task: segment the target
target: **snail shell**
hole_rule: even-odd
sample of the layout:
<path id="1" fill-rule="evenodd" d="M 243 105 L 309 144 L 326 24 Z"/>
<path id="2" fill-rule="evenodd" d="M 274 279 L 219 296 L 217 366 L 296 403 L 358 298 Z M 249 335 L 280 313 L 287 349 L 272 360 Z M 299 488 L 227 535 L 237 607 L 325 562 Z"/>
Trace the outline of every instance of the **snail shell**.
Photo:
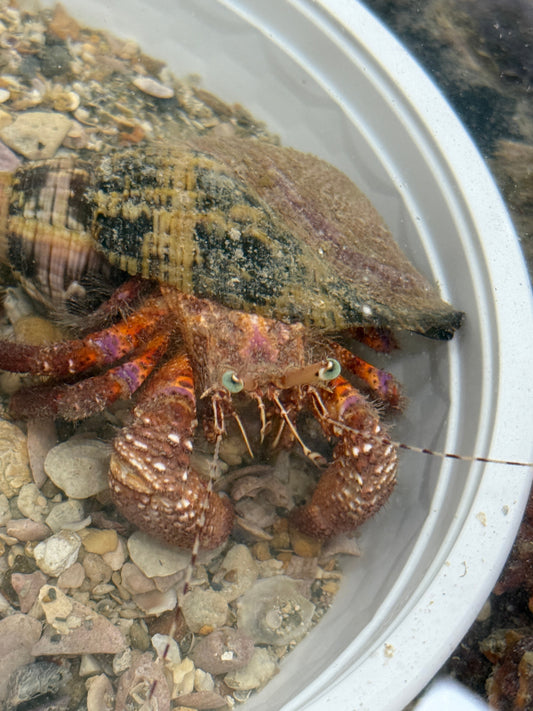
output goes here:
<path id="1" fill-rule="evenodd" d="M 0 214 L 7 225 L 0 232 L 0 259 L 8 261 L 30 291 L 50 303 L 62 304 L 79 290 L 79 300 L 90 303 L 95 297 L 91 284 L 111 281 L 114 269 L 167 283 L 200 297 L 213 299 L 227 306 L 332 332 L 355 326 L 377 326 L 415 331 L 435 338 L 450 338 L 464 316 L 441 300 L 435 289 L 411 265 L 368 200 L 341 172 L 313 156 L 251 139 L 197 138 L 168 148 L 157 145 L 119 151 L 87 160 L 63 158 L 22 166 L 9 182 L 2 183 Z"/>

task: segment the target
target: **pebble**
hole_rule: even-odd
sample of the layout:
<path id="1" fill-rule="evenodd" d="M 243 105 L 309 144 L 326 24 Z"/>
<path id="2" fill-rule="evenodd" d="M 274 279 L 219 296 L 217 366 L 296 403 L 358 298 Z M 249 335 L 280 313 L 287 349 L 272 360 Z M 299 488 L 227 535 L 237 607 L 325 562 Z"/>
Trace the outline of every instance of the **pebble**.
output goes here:
<path id="1" fill-rule="evenodd" d="M 252 639 L 239 631 L 229 627 L 217 630 L 197 641 L 190 655 L 196 666 L 207 672 L 214 674 L 227 673 L 246 666 L 252 658 L 254 651 L 254 643 Z"/>
<path id="2" fill-rule="evenodd" d="M 0 592 L 0 615 L 5 616 L 10 615 L 14 613 L 14 609 L 4 595 Z"/>
<path id="3" fill-rule="evenodd" d="M 111 711 L 114 707 L 114 698 L 113 689 L 110 681 L 105 674 L 90 677 L 86 682 L 87 690 L 87 697 L 86 701 L 87 711 Z"/>
<path id="4" fill-rule="evenodd" d="M 323 544 L 322 552 L 322 556 L 330 558 L 339 554 L 351 555 L 357 557 L 361 556 L 361 550 L 356 540 L 353 536 L 343 535 L 339 535 L 328 541 Z"/>
<path id="5" fill-rule="evenodd" d="M 95 553 L 85 553 L 82 564 L 88 579 L 93 587 L 110 581 L 112 573 L 112 569 L 103 560 L 100 556 Z"/>
<path id="6" fill-rule="evenodd" d="M 144 624 L 137 621 L 134 621 L 130 627 L 129 632 L 132 648 L 144 651 L 148 651 L 150 644 L 150 636 L 146 629 Z"/>
<path id="7" fill-rule="evenodd" d="M 149 592 L 155 590 L 155 585 L 152 579 L 147 577 L 134 563 L 126 562 L 121 571 L 122 584 L 131 595 L 136 595 Z"/>
<path id="8" fill-rule="evenodd" d="M 9 498 L 13 497 L 23 485 L 31 481 L 31 472 L 29 466 L 29 462 L 26 437 L 18 427 L 5 420 L 0 420 L 0 492 L 4 494 Z"/>
<path id="9" fill-rule="evenodd" d="M 118 535 L 116 531 L 111 529 L 102 530 L 92 529 L 86 529 L 82 536 L 82 542 L 83 546 L 87 552 L 93 553 L 101 555 L 115 551 L 118 545 Z"/>
<path id="10" fill-rule="evenodd" d="M 0 129 L 0 137 L 6 145 L 30 160 L 36 160 L 50 158 L 54 156 L 70 128 L 71 120 L 62 114 L 50 112 L 29 111 L 19 114 L 13 123 Z"/>
<path id="11" fill-rule="evenodd" d="M 76 562 L 59 575 L 57 582 L 58 587 L 62 589 L 79 588 L 85 579 L 85 570 L 82 564 L 78 562 Z"/>
<path id="12" fill-rule="evenodd" d="M 251 637 L 256 643 L 281 645 L 300 640 L 310 628 L 315 606 L 300 593 L 297 586 L 293 580 L 285 576 L 278 576 L 258 581 L 247 593 L 239 599 L 237 605 L 237 628 Z"/>
<path id="13" fill-rule="evenodd" d="M 319 556 L 321 552 L 322 542 L 316 539 L 314 539 L 306 535 L 295 529 L 289 529 L 290 540 L 292 548 L 295 554 L 304 558 L 315 558 Z"/>
<path id="14" fill-rule="evenodd" d="M 50 450 L 46 457 L 44 465 L 45 470 L 50 479 L 70 498 L 77 499 L 85 499 L 108 489 L 107 473 L 109 468 L 110 448 L 108 444 L 99 440 L 89 440 L 78 437 L 73 437 Z"/>
<path id="15" fill-rule="evenodd" d="M 228 437 L 223 439 L 220 445 L 219 452 L 220 456 L 226 464 L 233 467 L 237 467 L 242 464 L 243 458 L 247 451 L 246 443 L 242 437 Z"/>
<path id="16" fill-rule="evenodd" d="M 194 688 L 195 670 L 193 661 L 189 658 L 185 658 L 180 664 L 176 665 L 172 668 L 172 672 L 174 685 L 173 699 L 176 695 L 191 694 Z"/>
<path id="17" fill-rule="evenodd" d="M 251 588 L 258 576 L 258 567 L 247 547 L 241 544 L 238 544 L 231 547 L 213 578 L 213 583 L 217 584 L 217 590 L 224 598 L 229 603 L 244 594 L 247 590 Z"/>
<path id="18" fill-rule="evenodd" d="M 55 44 L 48 46 L 43 47 L 40 58 L 41 59 L 40 68 L 43 75 L 47 78 L 52 78 L 69 71 L 72 58 L 66 46 Z"/>
<path id="19" fill-rule="evenodd" d="M 10 676 L 6 692 L 5 705 L 6 709 L 15 709 L 20 705 L 33 701 L 32 708 L 40 697 L 47 695 L 54 696 L 73 678 L 69 668 L 47 661 L 40 661 L 21 667 Z M 41 701 L 47 702 L 46 698 Z"/>
<path id="20" fill-rule="evenodd" d="M 137 76 L 132 81 L 133 85 L 140 90 L 145 93 L 156 98 L 167 99 L 174 97 L 174 90 L 170 87 L 166 86 L 152 78 L 144 76 Z"/>
<path id="21" fill-rule="evenodd" d="M 252 658 L 247 666 L 242 669 L 231 672 L 224 677 L 224 681 L 226 685 L 233 689 L 244 690 L 254 689 L 263 685 L 279 672 L 279 668 L 266 648 L 256 648 Z"/>
<path id="22" fill-rule="evenodd" d="M 54 7 L 53 12 L 53 16 L 48 26 L 48 29 L 51 34 L 63 40 L 70 39 L 76 40 L 78 38 L 80 31 L 80 27 L 76 20 L 69 15 L 61 4 L 57 3 Z"/>
<path id="23" fill-rule="evenodd" d="M 306 558 L 297 556 L 292 554 L 286 565 L 284 571 L 285 575 L 293 579 L 298 580 L 313 581 L 319 577 L 321 573 L 317 564 L 317 558 Z"/>
<path id="24" fill-rule="evenodd" d="M 41 541 L 49 536 L 51 532 L 46 524 L 33 521 L 30 519 L 11 519 L 7 524 L 6 529 L 6 533 L 20 541 L 26 542 L 31 541 Z"/>
<path id="25" fill-rule="evenodd" d="M 39 543 L 34 550 L 34 554 L 35 560 L 38 566 L 45 574 L 53 576 L 58 576 L 66 570 L 76 561 L 81 544 L 81 540 L 78 534 L 72 531 L 64 530 Z"/>
<path id="26" fill-rule="evenodd" d="M 201 475 L 205 476 L 208 479 L 213 473 L 213 455 L 208 455 L 200 451 L 193 450 L 191 454 L 190 461 L 191 467 Z M 219 459 L 218 466 L 219 472 L 221 475 L 227 473 L 229 470 L 229 466 L 223 461 Z"/>
<path id="27" fill-rule="evenodd" d="M 40 590 L 47 581 L 46 577 L 41 571 L 36 571 L 30 574 L 18 573 L 11 574 L 11 584 L 18 596 L 20 610 L 23 614 L 29 612 L 37 599 Z"/>
<path id="28" fill-rule="evenodd" d="M 53 107 L 55 111 L 62 112 L 74 112 L 80 105 L 80 97 L 75 91 L 65 91 L 57 94 L 54 98 Z M 69 134 L 70 136 L 70 129 Z"/>
<path id="29" fill-rule="evenodd" d="M 215 688 L 215 683 L 213 678 L 211 674 L 202 670 L 197 668 L 195 671 L 194 687 L 196 691 L 211 691 Z"/>
<path id="30" fill-rule="evenodd" d="M 100 664 L 94 655 L 90 654 L 83 654 L 80 661 L 79 674 L 82 677 L 93 676 L 91 675 L 98 674 L 102 670 Z"/>
<path id="31" fill-rule="evenodd" d="M 192 632 L 197 633 L 204 628 L 216 629 L 225 625 L 228 617 L 228 606 L 224 596 L 217 592 L 210 590 L 192 590 L 186 594 L 181 602 L 181 609 L 187 625 Z"/>
<path id="32" fill-rule="evenodd" d="M 8 497 L 4 494 L 0 494 L 0 526 L 4 526 L 12 517 Z"/>
<path id="33" fill-rule="evenodd" d="M 48 624 L 55 628 L 54 629 L 62 634 L 66 634 L 72 625 L 79 626 L 79 622 L 75 621 L 73 622 L 68 620 L 69 616 L 72 611 L 74 601 L 55 586 L 46 585 L 41 587 L 38 596 Z"/>
<path id="34" fill-rule="evenodd" d="M 267 578 L 275 576 L 280 575 L 284 567 L 284 563 L 282 561 L 272 558 L 262 561 L 258 561 L 259 573 L 259 578 Z"/>
<path id="35" fill-rule="evenodd" d="M 84 516 L 84 508 L 82 502 L 77 500 L 69 500 L 52 506 L 51 510 L 45 521 L 49 528 L 56 533 L 64 529 L 73 530 L 71 531 L 81 530 L 90 524 L 91 519 Z"/>
<path id="36" fill-rule="evenodd" d="M 172 587 L 175 587 L 179 584 L 184 582 L 185 576 L 185 571 L 180 571 L 172 575 L 160 577 L 158 576 L 152 578 L 153 582 L 158 590 L 165 592 Z"/>
<path id="37" fill-rule="evenodd" d="M 140 531 L 136 531 L 129 537 L 127 545 L 131 559 L 146 576 L 151 578 L 171 575 L 186 568 L 190 564 L 191 556 L 190 552 L 181 550 L 163 543 Z"/>
<path id="38" fill-rule="evenodd" d="M 32 648 L 32 652 L 35 656 L 48 655 L 115 654 L 122 651 L 126 648 L 126 641 L 120 630 L 105 617 L 79 602 L 71 597 L 67 597 L 57 586 L 43 586 L 39 595 L 45 614 L 50 620 L 49 624 L 41 638 Z M 51 607 L 47 613 L 47 606 Z"/>
<path id="39" fill-rule="evenodd" d="M 49 502 L 36 485 L 32 482 L 22 486 L 17 497 L 17 506 L 22 515 L 36 522 L 43 522 L 49 513 Z"/>
<path id="40" fill-rule="evenodd" d="M 12 674 L 18 669 L 33 661 L 32 647 L 41 635 L 41 623 L 28 615 L 20 614 L 14 614 L 0 620 L 0 667 L 2 671 L 0 675 L 0 702 L 5 699 L 8 687 L 8 682 Z"/>
<path id="41" fill-rule="evenodd" d="M 122 568 L 127 558 L 128 553 L 126 544 L 123 538 L 117 536 L 117 544 L 116 548 L 108 552 L 102 554 L 103 560 L 110 566 L 113 571 L 117 571 Z"/>
<path id="42" fill-rule="evenodd" d="M 53 418 L 38 418 L 27 421 L 27 443 L 30 465 L 34 482 L 40 489 L 48 479 L 44 468 L 44 462 L 48 452 L 57 442 L 57 436 L 55 424 Z"/>
<path id="43" fill-rule="evenodd" d="M 208 690 L 210 691 L 198 691 L 181 695 L 175 698 L 180 704 L 180 708 L 187 709 L 189 708 L 201 710 L 206 710 L 222 708 L 227 708 L 226 699 L 216 692 Z"/>
<path id="44" fill-rule="evenodd" d="M 16 340 L 20 342 L 32 345 L 42 345 L 49 344 L 62 339 L 63 335 L 58 326 L 48 319 L 35 315 L 32 313 L 20 317 L 14 324 L 14 331 Z"/>
<path id="45" fill-rule="evenodd" d="M 114 655 L 112 664 L 113 672 L 117 676 L 129 669 L 132 663 L 132 650 L 128 647 L 121 652 Z"/>

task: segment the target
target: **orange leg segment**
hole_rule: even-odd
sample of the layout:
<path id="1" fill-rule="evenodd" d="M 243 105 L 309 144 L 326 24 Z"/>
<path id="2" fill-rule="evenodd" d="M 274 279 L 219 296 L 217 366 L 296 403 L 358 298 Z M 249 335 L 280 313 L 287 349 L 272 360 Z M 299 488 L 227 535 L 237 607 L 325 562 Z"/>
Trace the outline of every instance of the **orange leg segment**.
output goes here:
<path id="1" fill-rule="evenodd" d="M 162 323 L 168 316 L 168 311 L 161 299 L 154 298 L 149 300 L 128 318 L 100 331 L 91 334 L 82 339 L 70 341 L 64 341 L 47 346 L 35 346 L 5 341 L 0 341 L 0 369 L 15 372 L 23 372 L 39 375 L 48 375 L 59 378 L 82 373 L 91 368 L 112 364 L 141 346 L 157 332 L 162 330 Z"/>
<path id="2" fill-rule="evenodd" d="M 165 352 L 168 344 L 168 336 L 165 334 L 157 336 L 142 350 L 134 357 L 101 375 L 88 378 L 73 384 L 43 385 L 25 388 L 15 393 L 10 400 L 10 412 L 15 418 L 58 417 L 72 421 L 84 419 L 102 410 L 117 399 L 130 397 L 148 377 Z"/>
<path id="3" fill-rule="evenodd" d="M 335 356 L 341 363 L 344 367 L 366 384 L 373 396 L 378 398 L 383 402 L 392 410 L 397 411 L 402 410 L 403 404 L 403 398 L 400 385 L 393 375 L 368 363 L 339 344 L 330 340 L 328 344 Z"/>

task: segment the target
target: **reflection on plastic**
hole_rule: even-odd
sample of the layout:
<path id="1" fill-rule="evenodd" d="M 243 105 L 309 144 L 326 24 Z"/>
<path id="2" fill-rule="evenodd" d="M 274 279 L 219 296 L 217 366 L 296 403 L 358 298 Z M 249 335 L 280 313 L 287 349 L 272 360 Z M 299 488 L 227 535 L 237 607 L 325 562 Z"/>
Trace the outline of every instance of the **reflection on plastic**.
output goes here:
<path id="1" fill-rule="evenodd" d="M 489 707 L 485 702 L 467 689 L 451 679 L 441 679 L 430 686 L 416 706 L 414 711 L 445 711 L 448 709 L 454 709 L 454 711 L 488 711 Z"/>

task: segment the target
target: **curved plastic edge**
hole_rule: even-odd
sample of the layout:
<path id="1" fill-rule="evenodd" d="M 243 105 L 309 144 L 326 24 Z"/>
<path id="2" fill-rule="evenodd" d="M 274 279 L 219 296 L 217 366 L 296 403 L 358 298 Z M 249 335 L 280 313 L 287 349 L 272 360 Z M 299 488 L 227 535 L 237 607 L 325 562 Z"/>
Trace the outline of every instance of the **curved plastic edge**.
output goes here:
<path id="1" fill-rule="evenodd" d="M 374 652 L 359 665 L 343 673 L 324 691 L 322 679 L 284 707 L 284 711 L 301 708 L 311 711 L 328 708 L 370 709 L 384 711 L 400 711 L 424 686 L 446 660 L 462 637 L 490 592 L 504 564 L 520 524 L 531 484 L 531 472 L 501 465 L 486 465 L 472 506 L 443 566 L 429 583 L 419 601 L 387 638 L 378 642 Z M 489 272 L 498 305 L 498 357 L 509 362 L 511 347 L 513 367 L 508 367 L 495 385 L 498 389 L 498 418 L 515 418 L 533 410 L 533 387 L 519 378 L 528 372 L 532 345 L 533 304 L 528 276 L 514 229 L 497 188 L 481 156 L 455 114 L 431 80 L 400 44 L 373 15 L 353 0 L 315 0 L 313 4 L 322 11 L 329 22 L 334 21 L 341 41 L 357 41 L 380 67 L 381 71 L 416 109 L 419 119 L 433 136 L 464 205 L 478 232 L 486 237 L 482 257 Z M 518 430 L 513 442 L 496 431 L 488 456 L 512 456 L 518 460 L 531 461 L 531 447 Z M 419 629 L 428 626 L 431 616 L 432 639 L 447 639 L 447 644 L 437 654 L 428 640 L 416 646 L 411 643 L 419 638 Z M 483 558 L 484 551 L 491 551 L 490 563 Z M 296 0 L 293 5 L 310 5 Z M 519 343 L 516 333 L 524 334 Z M 512 282 L 509 270 L 512 264 Z"/>

